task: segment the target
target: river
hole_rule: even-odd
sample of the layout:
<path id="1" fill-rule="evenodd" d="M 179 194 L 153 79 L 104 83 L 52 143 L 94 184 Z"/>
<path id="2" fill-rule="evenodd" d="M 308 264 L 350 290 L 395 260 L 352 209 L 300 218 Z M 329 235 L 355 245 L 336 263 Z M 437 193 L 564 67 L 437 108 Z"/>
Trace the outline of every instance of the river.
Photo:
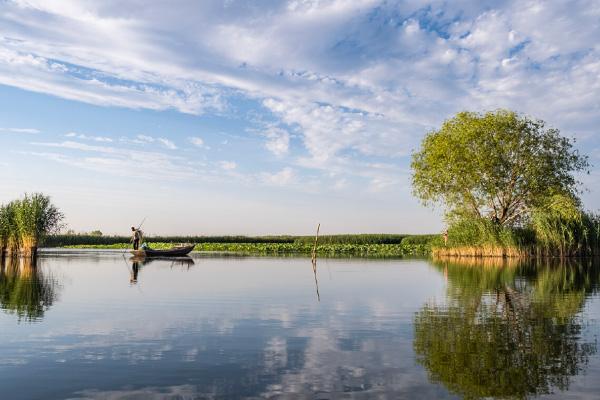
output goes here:
<path id="1" fill-rule="evenodd" d="M 5 399 L 312 399 L 426 399 L 493 398 L 594 399 L 600 395 L 600 360 L 597 341 L 600 324 L 600 266 L 591 260 L 545 263 L 512 262 L 493 266 L 491 262 L 435 261 L 424 259 L 320 259 L 315 269 L 307 258 L 240 257 L 193 254 L 191 259 L 137 261 L 114 251 L 42 251 L 36 262 L 4 260 L 0 275 L 0 394 Z"/>

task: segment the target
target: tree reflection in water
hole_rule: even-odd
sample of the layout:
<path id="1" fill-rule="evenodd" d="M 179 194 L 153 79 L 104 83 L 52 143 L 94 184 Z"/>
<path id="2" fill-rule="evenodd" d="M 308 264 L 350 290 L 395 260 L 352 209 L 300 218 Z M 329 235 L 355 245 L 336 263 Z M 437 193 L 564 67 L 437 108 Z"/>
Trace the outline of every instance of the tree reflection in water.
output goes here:
<path id="1" fill-rule="evenodd" d="M 0 307 L 8 313 L 16 314 L 20 320 L 33 321 L 43 318 L 44 313 L 53 303 L 57 297 L 57 291 L 58 285 L 56 280 L 51 276 L 43 274 L 41 270 L 36 265 L 37 259 L 26 257 L 22 258 L 14 257 L 8 257 L 0 260 Z"/>
<path id="2" fill-rule="evenodd" d="M 433 263 L 448 279 L 447 303 L 443 305 L 427 304 L 414 317 L 414 348 L 417 361 L 426 368 L 432 381 L 441 383 L 451 391 L 470 400 L 487 397 L 506 398 L 524 398 L 568 389 L 571 377 L 579 374 L 588 362 L 588 357 L 596 352 L 596 343 L 587 343 L 582 337 L 582 321 L 580 313 L 589 294 L 598 290 L 600 267 L 589 260 L 551 265 L 537 265 L 520 261 L 501 261 L 502 265 L 487 265 L 446 260 Z"/>

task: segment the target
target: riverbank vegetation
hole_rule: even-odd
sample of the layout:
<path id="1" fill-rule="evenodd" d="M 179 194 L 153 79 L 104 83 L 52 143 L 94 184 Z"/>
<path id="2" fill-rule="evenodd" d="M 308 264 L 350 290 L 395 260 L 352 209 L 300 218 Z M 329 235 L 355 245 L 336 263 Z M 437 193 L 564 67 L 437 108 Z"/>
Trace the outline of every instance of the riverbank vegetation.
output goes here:
<path id="1" fill-rule="evenodd" d="M 597 215 L 584 211 L 579 197 L 581 185 L 575 174 L 587 172 L 589 165 L 586 156 L 580 154 L 574 147 L 574 140 L 561 136 L 558 130 L 546 127 L 545 123 L 507 110 L 483 113 L 462 112 L 444 123 L 441 128 L 426 135 L 419 151 L 414 154 L 412 162 L 414 194 L 426 205 L 442 204 L 445 208 L 448 225 L 447 243 L 440 238 L 435 239 L 432 246 L 433 255 L 475 256 L 580 256 L 600 254 L 600 219 Z"/>
<path id="2" fill-rule="evenodd" d="M 279 236 L 257 237 L 234 236 L 214 237 L 198 236 L 200 237 L 148 237 L 144 239 L 152 249 L 170 248 L 176 243 L 195 243 L 195 251 L 224 252 L 232 252 L 246 254 L 269 255 L 298 254 L 311 254 L 314 244 L 314 237 L 304 236 Z M 428 241 L 431 235 L 382 235 L 336 235 L 319 237 L 317 251 L 320 256 L 358 256 L 381 257 L 397 257 L 413 255 L 427 255 L 431 252 Z M 131 248 L 128 237 L 105 237 L 102 241 L 85 235 L 79 236 L 75 235 L 66 237 L 62 236 L 53 236 L 48 238 L 46 245 L 53 244 L 57 247 L 103 249 L 122 249 Z"/>
<path id="3" fill-rule="evenodd" d="M 307 236 L 276 235 L 260 236 L 242 236 L 228 235 L 226 236 L 146 236 L 145 239 L 150 242 L 179 243 L 252 243 L 309 244 L 314 244 L 315 236 Z M 357 245 L 380 244 L 402 244 L 405 240 L 412 241 L 417 241 L 422 237 L 431 237 L 429 235 L 385 234 L 345 234 L 343 235 L 321 235 L 318 240 L 320 244 L 353 244 Z M 91 234 L 58 234 L 47 237 L 43 246 L 52 247 L 59 247 L 81 245 L 110 245 L 129 242 L 130 236 L 104 236 Z"/>
<path id="4" fill-rule="evenodd" d="M 47 235 L 57 232 L 60 228 L 63 215 L 51 202 L 50 197 L 46 196 L 41 193 L 35 193 L 31 194 L 26 194 L 20 199 L 11 201 L 8 204 L 0 205 L 0 254 L 31 256 L 35 255 L 38 247 L 41 242 Z"/>

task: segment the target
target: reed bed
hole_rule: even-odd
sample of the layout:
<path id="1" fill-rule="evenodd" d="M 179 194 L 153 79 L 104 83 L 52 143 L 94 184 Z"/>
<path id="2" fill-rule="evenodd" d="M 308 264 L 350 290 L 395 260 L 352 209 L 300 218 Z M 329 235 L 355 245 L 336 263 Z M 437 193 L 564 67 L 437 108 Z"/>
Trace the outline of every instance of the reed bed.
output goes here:
<path id="1" fill-rule="evenodd" d="M 32 194 L 26 194 L 20 199 L 12 201 L 4 205 L 0 205 L 0 253 L 10 255 L 35 256 L 38 247 L 41 241 L 49 234 L 57 232 L 60 228 L 63 215 L 51 202 L 50 197 L 46 196 L 41 193 L 34 193 Z"/>
<path id="2" fill-rule="evenodd" d="M 575 210 L 570 213 L 534 212 L 526 225 L 521 227 L 506 227 L 500 226 L 487 219 L 465 219 L 456 221 L 448 228 L 448 243 L 444 244 L 441 237 L 432 241 L 432 256 L 437 257 L 447 256 L 456 257 L 570 257 L 595 256 L 600 255 L 600 216 Z"/>
<path id="3" fill-rule="evenodd" d="M 314 244 L 314 236 L 269 235 L 264 236 L 164 236 L 149 235 L 144 238 L 152 242 L 177 243 L 277 243 L 300 244 Z M 343 235 L 319 235 L 319 244 L 351 244 L 358 245 L 381 244 L 428 244 L 434 235 L 381 234 L 347 234 Z M 49 247 L 58 247 L 82 245 L 109 245 L 129 242 L 130 236 L 102 236 L 87 234 L 58 234 L 49 236 L 45 240 L 43 245 Z"/>
<path id="4" fill-rule="evenodd" d="M 325 257 L 346 256 L 377 257 L 395 257 L 428 255 L 430 250 L 429 246 L 425 245 L 399 244 L 318 244 L 317 249 L 318 254 Z M 196 243 L 194 250 L 198 251 L 232 253 L 264 255 L 311 254 L 314 244 L 304 243 Z M 69 248 L 116 249 L 126 249 L 131 247 L 130 243 L 123 242 L 109 245 L 77 245 L 65 246 Z M 154 249 L 170 248 L 173 243 L 148 242 L 149 246 Z"/>

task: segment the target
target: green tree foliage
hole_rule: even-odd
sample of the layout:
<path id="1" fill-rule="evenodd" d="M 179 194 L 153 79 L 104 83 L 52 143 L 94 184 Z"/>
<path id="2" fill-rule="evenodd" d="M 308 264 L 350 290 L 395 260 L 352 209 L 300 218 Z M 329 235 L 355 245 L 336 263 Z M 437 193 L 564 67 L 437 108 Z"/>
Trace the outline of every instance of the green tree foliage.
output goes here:
<path id="1" fill-rule="evenodd" d="M 573 148 L 574 141 L 562 136 L 557 129 L 547 127 L 543 121 L 532 119 L 508 110 L 499 110 L 485 113 L 463 112 L 444 122 L 440 129 L 427 134 L 419 151 L 413 154 L 412 165 L 414 194 L 426 204 L 443 203 L 446 207 L 449 216 L 490 219 L 501 225 L 512 226 L 521 224 L 528 219 L 533 209 L 544 206 L 552 196 L 559 194 L 577 201 L 578 191 L 574 173 L 588 169 L 587 158 Z"/>

